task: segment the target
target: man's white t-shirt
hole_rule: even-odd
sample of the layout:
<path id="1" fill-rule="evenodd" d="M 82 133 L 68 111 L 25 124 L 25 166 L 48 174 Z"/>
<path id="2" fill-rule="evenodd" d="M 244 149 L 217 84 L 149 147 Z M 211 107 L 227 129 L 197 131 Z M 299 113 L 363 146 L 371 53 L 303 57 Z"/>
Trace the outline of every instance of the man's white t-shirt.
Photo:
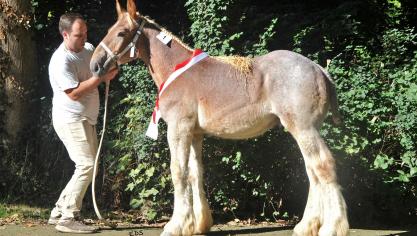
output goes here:
<path id="1" fill-rule="evenodd" d="M 86 120 L 94 126 L 97 122 L 97 118 L 99 110 L 99 96 L 97 88 L 85 94 L 79 99 L 76 101 L 72 100 L 64 91 L 70 89 L 78 87 L 79 83 L 88 79 L 91 78 L 92 74 L 89 67 L 90 61 L 94 50 L 94 46 L 88 43 L 85 43 L 84 49 L 78 53 L 67 50 L 63 42 L 52 56 L 49 66 L 49 77 L 51 86 L 53 90 L 53 101 L 52 116 L 53 120 L 68 123 Z"/>

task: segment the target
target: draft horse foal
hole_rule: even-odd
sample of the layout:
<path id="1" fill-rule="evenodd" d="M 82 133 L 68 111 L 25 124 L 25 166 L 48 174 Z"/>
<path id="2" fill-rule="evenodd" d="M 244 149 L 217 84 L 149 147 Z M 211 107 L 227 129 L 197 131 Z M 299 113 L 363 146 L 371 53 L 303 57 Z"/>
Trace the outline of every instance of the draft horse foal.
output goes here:
<path id="1" fill-rule="evenodd" d="M 161 116 L 168 126 L 168 140 L 171 156 L 171 171 L 174 188 L 174 205 L 173 216 L 164 228 L 162 235 L 189 235 L 209 232 L 213 222 L 203 185 L 202 142 L 204 134 L 230 139 L 244 139 L 257 136 L 278 124 L 287 129 L 295 139 L 301 150 L 310 184 L 308 198 L 302 220 L 294 227 L 294 235 L 305 236 L 346 236 L 349 228 L 345 202 L 336 179 L 335 162 L 329 150 L 318 131 L 329 109 L 332 111 L 333 119 L 338 119 L 338 108 L 335 88 L 329 76 L 322 67 L 301 55 L 288 51 L 280 50 L 249 59 L 240 57 L 206 57 L 180 74 L 159 97 L 158 108 Z M 183 43 L 176 37 L 150 19 L 139 14 L 133 0 L 128 0 L 127 11 L 116 1 L 118 20 L 110 29 L 92 56 L 91 69 L 94 74 L 102 75 L 116 66 L 139 58 L 146 64 L 157 87 L 161 88 L 178 64 L 196 56 L 196 52 Z"/>

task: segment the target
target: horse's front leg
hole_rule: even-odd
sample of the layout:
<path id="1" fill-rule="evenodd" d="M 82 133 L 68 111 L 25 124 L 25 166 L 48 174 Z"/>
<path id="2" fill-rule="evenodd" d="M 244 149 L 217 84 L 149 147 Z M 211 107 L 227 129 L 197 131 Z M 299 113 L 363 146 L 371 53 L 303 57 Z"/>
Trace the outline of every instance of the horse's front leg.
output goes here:
<path id="1" fill-rule="evenodd" d="M 203 179 L 204 178 L 203 174 L 202 153 L 202 149 L 203 135 L 199 134 L 195 135 L 192 141 L 189 160 L 189 182 L 191 186 L 192 190 L 193 198 L 193 210 L 195 219 L 195 223 L 194 234 L 203 234 L 208 232 L 213 224 L 213 220 L 207 199 L 205 195 Z"/>
<path id="2" fill-rule="evenodd" d="M 168 123 L 168 130 L 167 134 L 171 157 L 171 162 L 170 166 L 172 179 L 174 187 L 174 207 L 173 216 L 164 228 L 162 236 L 191 235 L 194 233 L 194 222 L 192 194 L 192 190 L 189 181 L 189 162 L 190 148 L 193 136 L 192 133 L 193 126 L 191 122 L 185 121 L 177 122 Z"/>

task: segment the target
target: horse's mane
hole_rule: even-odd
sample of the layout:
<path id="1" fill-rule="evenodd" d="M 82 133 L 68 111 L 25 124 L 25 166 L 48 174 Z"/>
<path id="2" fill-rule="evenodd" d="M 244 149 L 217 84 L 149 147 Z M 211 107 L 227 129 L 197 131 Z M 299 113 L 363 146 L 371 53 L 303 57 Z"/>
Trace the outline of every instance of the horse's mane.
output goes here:
<path id="1" fill-rule="evenodd" d="M 190 46 L 185 43 L 175 35 L 171 32 L 165 28 L 161 26 L 152 19 L 150 17 L 146 16 L 138 16 L 143 20 L 144 20 L 149 24 L 152 26 L 156 27 L 155 28 L 164 32 L 168 35 L 170 36 L 182 46 L 191 51 L 193 50 Z"/>
<path id="2" fill-rule="evenodd" d="M 213 58 L 221 62 L 226 63 L 231 65 L 237 69 L 242 73 L 247 75 L 251 74 L 252 70 L 252 58 L 248 57 L 238 56 L 235 55 L 231 56 L 214 56 Z M 190 46 L 185 43 L 175 35 L 171 32 L 165 28 L 161 26 L 148 16 L 138 16 L 143 20 L 144 20 L 149 24 L 157 29 L 162 31 L 173 38 L 173 39 L 185 48 L 191 51 L 193 50 Z"/>

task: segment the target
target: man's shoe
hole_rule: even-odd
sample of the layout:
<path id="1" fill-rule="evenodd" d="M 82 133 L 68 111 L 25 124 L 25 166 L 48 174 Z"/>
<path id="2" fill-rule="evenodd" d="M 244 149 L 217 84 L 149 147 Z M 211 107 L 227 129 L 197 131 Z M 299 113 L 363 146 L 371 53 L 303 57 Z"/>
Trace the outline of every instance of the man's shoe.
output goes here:
<path id="1" fill-rule="evenodd" d="M 50 225 L 56 225 L 58 222 L 61 216 L 56 217 L 52 217 L 52 215 L 48 220 L 47 224 L 48 223 Z"/>
<path id="2" fill-rule="evenodd" d="M 85 225 L 83 222 L 75 219 L 69 219 L 67 220 L 60 220 L 57 224 L 55 228 L 57 230 L 60 232 L 71 233 L 81 233 L 79 234 L 93 233 L 97 231 L 98 230 L 96 227 L 90 226 Z"/>

